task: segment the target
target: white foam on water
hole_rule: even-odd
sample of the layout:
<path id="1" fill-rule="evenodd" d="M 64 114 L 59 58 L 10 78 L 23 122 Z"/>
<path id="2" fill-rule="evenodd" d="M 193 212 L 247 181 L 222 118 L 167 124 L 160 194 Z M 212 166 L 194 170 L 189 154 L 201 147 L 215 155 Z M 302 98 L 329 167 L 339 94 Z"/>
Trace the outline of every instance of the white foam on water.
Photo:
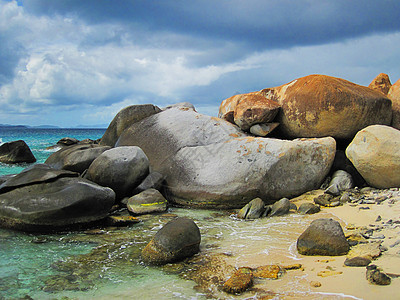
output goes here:
<path id="1" fill-rule="evenodd" d="M 4 144 L 3 143 L 3 141 L 1 137 L 0 139 L 0 145 Z"/>

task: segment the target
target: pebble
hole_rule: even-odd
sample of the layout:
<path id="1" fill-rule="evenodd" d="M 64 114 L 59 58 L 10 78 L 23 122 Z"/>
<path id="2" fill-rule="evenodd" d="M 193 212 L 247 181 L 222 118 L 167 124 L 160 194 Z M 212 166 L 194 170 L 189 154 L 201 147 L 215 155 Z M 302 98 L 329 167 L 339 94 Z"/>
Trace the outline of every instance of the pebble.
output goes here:
<path id="1" fill-rule="evenodd" d="M 366 210 L 370 209 L 370 207 L 359 207 L 360 210 Z"/>
<path id="2" fill-rule="evenodd" d="M 385 236 L 383 235 L 379 235 L 377 236 L 371 236 L 368 238 L 373 239 L 385 239 Z"/>
<path id="3" fill-rule="evenodd" d="M 380 222 L 382 219 L 380 215 L 378 215 L 377 220 L 376 218 L 375 222 Z"/>
<path id="4" fill-rule="evenodd" d="M 317 287 L 315 288 L 320 287 L 321 287 L 322 284 L 318 281 L 311 281 L 310 283 L 311 287 Z"/>

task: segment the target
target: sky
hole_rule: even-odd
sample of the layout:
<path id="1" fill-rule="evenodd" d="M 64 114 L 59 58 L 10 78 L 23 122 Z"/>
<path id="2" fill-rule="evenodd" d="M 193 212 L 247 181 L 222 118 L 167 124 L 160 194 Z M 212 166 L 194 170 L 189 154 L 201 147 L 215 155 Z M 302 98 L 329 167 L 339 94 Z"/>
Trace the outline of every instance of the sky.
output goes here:
<path id="1" fill-rule="evenodd" d="M 341 78 L 366 86 L 381 72 L 388 74 L 393 84 L 400 78 L 400 1 L 396 0 L 228 0 L 112 0 L 22 0 L 16 1 L 0 0 L 0 124 L 55 125 L 63 127 L 108 125 L 119 110 L 129 105 L 150 103 L 163 107 L 174 103 L 186 101 L 194 104 L 198 112 L 216 116 L 221 101 L 236 94 L 250 92 L 284 84 L 294 79 L 311 74 L 323 74 Z"/>

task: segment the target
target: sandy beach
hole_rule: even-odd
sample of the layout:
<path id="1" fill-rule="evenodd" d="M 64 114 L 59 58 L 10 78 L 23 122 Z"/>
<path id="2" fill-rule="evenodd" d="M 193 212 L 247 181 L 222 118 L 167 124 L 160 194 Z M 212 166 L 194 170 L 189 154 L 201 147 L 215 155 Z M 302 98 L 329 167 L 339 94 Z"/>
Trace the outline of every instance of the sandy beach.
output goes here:
<path id="1" fill-rule="evenodd" d="M 233 298 L 242 299 L 361 299 L 400 299 L 400 278 L 392 277 L 391 284 L 386 286 L 373 285 L 366 280 L 366 267 L 349 267 L 344 265 L 347 256 L 304 256 L 297 253 L 296 246 L 297 237 L 305 230 L 302 226 L 291 226 L 291 230 L 282 231 L 288 243 L 280 242 L 272 246 L 273 251 L 266 251 L 262 242 L 251 242 L 248 247 L 244 247 L 238 251 L 234 250 L 224 258 L 224 262 L 237 268 L 244 267 L 256 268 L 262 266 L 276 264 L 282 266 L 301 264 L 301 269 L 287 271 L 277 280 L 255 278 L 253 288 L 238 296 L 230 296 L 226 294 L 220 294 L 219 297 L 229 299 Z M 336 207 L 322 207 L 320 213 L 302 216 L 310 223 L 315 219 L 324 218 L 332 218 L 340 222 L 346 236 L 370 229 L 371 237 L 363 242 L 381 244 L 386 251 L 382 252 L 380 256 L 372 260 L 371 264 L 375 264 L 385 272 L 393 275 L 400 274 L 400 242 L 395 242 L 400 240 L 400 200 L 398 196 L 398 188 L 391 191 L 385 190 L 379 191 L 375 190 L 373 197 L 377 198 L 381 195 L 389 192 L 389 198 L 379 204 L 357 204 L 349 203 Z M 221 245 L 220 252 L 233 248 L 227 243 Z M 298 206 L 305 201 L 300 198 L 292 202 Z M 284 224 L 286 219 L 281 219 Z"/>

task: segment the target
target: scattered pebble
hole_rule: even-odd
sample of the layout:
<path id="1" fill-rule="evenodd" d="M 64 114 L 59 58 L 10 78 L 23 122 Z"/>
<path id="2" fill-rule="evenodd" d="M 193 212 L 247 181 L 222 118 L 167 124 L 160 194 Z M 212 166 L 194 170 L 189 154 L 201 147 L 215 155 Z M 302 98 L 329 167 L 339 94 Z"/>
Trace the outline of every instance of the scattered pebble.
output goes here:
<path id="1" fill-rule="evenodd" d="M 392 248 L 400 244 L 400 240 L 395 241 L 392 245 L 388 246 Z"/>
<path id="2" fill-rule="evenodd" d="M 313 287 L 318 288 L 316 287 L 321 287 L 322 284 L 318 281 L 311 281 L 310 283 L 311 287 Z"/>

